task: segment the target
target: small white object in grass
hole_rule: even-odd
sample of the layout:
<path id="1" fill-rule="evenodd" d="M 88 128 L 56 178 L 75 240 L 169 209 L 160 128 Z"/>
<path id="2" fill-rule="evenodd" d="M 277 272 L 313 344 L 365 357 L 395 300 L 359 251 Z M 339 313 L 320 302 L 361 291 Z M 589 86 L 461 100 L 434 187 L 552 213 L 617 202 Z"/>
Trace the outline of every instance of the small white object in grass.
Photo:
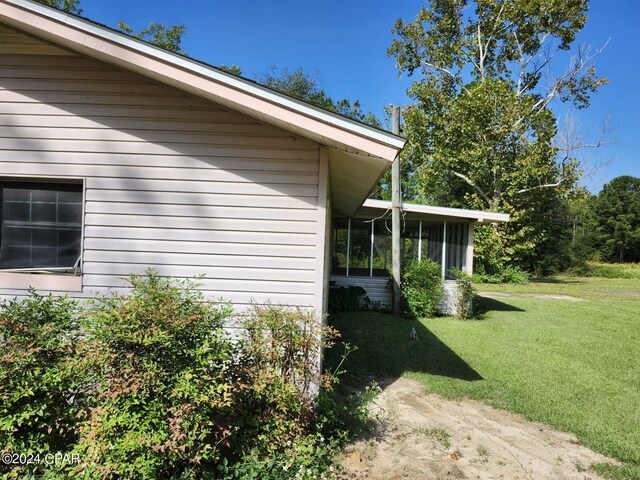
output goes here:
<path id="1" fill-rule="evenodd" d="M 414 327 L 411 328 L 410 337 L 411 339 L 417 341 L 419 340 L 416 328 Z"/>

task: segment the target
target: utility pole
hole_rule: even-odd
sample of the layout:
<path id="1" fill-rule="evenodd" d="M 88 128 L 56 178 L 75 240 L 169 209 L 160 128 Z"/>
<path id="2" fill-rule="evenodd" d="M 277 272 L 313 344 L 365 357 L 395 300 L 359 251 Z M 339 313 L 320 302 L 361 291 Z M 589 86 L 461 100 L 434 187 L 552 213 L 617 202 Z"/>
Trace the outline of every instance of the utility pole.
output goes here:
<path id="1" fill-rule="evenodd" d="M 400 219 L 401 211 L 400 173 L 399 154 L 394 160 L 392 167 L 392 265 L 393 287 L 393 312 L 394 316 L 400 316 L 401 311 L 400 306 L 401 279 L 400 268 L 400 248 L 401 240 Z M 400 135 L 400 107 L 394 106 L 392 110 L 392 130 L 394 134 Z"/>

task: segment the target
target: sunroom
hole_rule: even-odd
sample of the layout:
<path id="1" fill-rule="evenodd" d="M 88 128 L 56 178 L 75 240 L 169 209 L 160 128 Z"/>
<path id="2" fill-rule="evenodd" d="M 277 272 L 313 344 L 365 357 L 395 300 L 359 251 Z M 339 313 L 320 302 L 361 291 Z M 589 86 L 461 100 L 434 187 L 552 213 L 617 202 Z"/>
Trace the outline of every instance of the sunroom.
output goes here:
<path id="1" fill-rule="evenodd" d="M 336 215 L 332 219 L 331 252 L 331 269 L 330 282 L 337 286 L 355 285 L 364 288 L 371 300 L 385 306 L 391 305 L 392 292 L 389 280 L 392 268 L 391 221 L 391 202 L 369 199 L 352 218 Z M 473 245 L 475 225 L 481 223 L 506 222 L 510 219 L 508 214 L 404 203 L 401 208 L 401 263 L 413 260 L 422 261 L 428 259 L 439 264 L 443 281 L 453 281 L 456 271 L 460 270 L 469 274 L 473 274 Z"/>

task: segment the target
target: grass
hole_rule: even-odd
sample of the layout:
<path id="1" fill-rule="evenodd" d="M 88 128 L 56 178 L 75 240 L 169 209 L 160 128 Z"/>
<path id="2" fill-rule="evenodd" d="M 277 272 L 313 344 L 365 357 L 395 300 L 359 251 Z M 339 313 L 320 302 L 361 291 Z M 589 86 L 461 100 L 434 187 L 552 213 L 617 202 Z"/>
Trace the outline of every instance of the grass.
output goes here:
<path id="1" fill-rule="evenodd" d="M 581 276 L 592 277 L 615 278 L 636 279 L 640 279 L 640 263 L 628 263 L 618 264 L 590 261 L 583 266 L 575 269 L 576 274 Z"/>
<path id="2" fill-rule="evenodd" d="M 446 429 L 438 427 L 432 427 L 430 428 L 423 427 L 415 429 L 415 432 L 439 443 L 447 450 L 451 445 L 450 436 Z"/>
<path id="3" fill-rule="evenodd" d="M 343 333 L 343 340 L 359 347 L 347 360 L 344 368 L 355 377 L 386 376 L 405 376 L 420 381 L 431 391 L 450 398 L 470 397 L 576 434 L 583 444 L 596 451 L 617 458 L 623 465 L 596 465 L 595 470 L 609 478 L 640 480 L 640 284 L 637 280 L 565 277 L 533 282 L 527 285 L 481 285 L 480 290 L 498 292 L 512 296 L 481 300 L 480 321 L 461 321 L 451 318 L 426 319 L 418 321 L 401 320 L 377 312 L 361 312 L 333 315 L 330 321 Z M 583 301 L 530 298 L 529 294 L 559 294 L 580 297 Z M 412 341 L 408 335 L 415 325 L 420 341 Z M 331 350 L 328 356 L 329 366 L 333 359 Z"/>

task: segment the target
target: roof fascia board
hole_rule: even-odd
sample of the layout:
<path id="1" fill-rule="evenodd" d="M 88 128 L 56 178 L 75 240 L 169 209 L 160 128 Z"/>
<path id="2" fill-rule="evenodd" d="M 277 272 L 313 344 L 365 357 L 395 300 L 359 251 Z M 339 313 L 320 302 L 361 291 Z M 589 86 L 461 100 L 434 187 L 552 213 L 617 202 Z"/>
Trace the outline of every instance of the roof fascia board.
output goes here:
<path id="1" fill-rule="evenodd" d="M 323 110 L 238 77 L 148 44 L 137 39 L 116 32 L 63 12 L 24 0 L 1 0 L 0 5 L 0 20 L 4 17 L 9 20 L 9 24 L 28 32 L 41 31 L 59 36 L 82 47 L 96 52 L 100 58 L 107 56 L 130 64 L 134 71 L 146 70 L 154 78 L 161 76 L 183 82 L 188 85 L 279 119 L 369 154 L 391 161 L 406 142 L 403 138 L 359 123 Z"/>
<path id="2" fill-rule="evenodd" d="M 482 211 L 425 205 L 411 204 L 404 203 L 401 208 L 408 212 L 429 214 L 433 215 L 455 217 L 468 219 L 479 222 L 504 222 L 509 221 L 511 215 L 503 213 Z M 369 199 L 364 202 L 364 207 L 383 209 L 391 209 L 391 202 L 380 200 Z"/>

